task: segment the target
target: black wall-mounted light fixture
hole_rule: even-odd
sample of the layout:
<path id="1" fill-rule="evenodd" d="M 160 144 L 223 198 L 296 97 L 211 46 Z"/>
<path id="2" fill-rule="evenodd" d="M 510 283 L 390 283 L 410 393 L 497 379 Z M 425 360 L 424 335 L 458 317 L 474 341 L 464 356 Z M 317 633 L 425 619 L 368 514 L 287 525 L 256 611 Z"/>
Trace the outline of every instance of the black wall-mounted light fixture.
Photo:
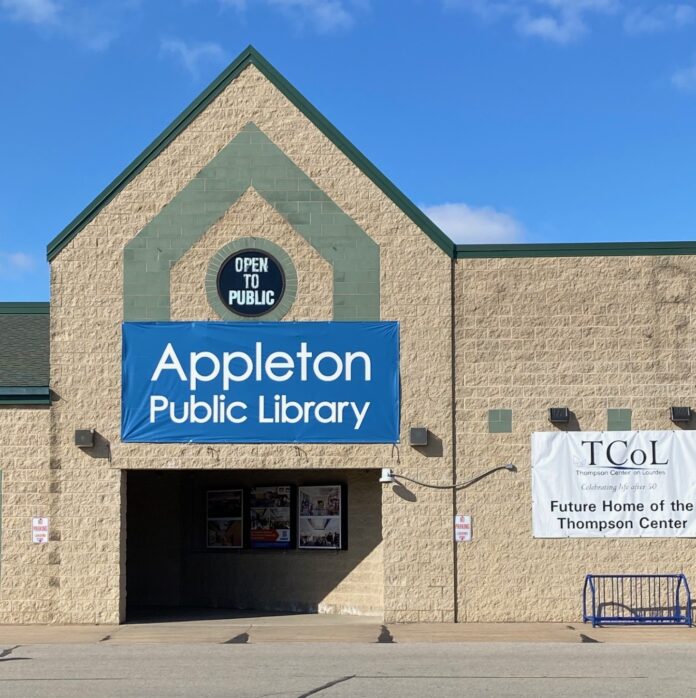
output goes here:
<path id="1" fill-rule="evenodd" d="M 411 427 L 409 431 L 409 446 L 428 446 L 428 431 L 427 427 Z"/>
<path id="2" fill-rule="evenodd" d="M 670 418 L 672 422 L 677 423 L 682 423 L 689 422 L 692 417 L 692 412 L 690 407 L 683 407 L 672 406 L 670 409 Z"/>
<path id="3" fill-rule="evenodd" d="M 548 417 L 550 422 L 554 424 L 568 424 L 570 419 L 570 412 L 569 408 L 565 407 L 553 407 L 548 409 Z"/>
<path id="4" fill-rule="evenodd" d="M 94 448 L 94 429 L 79 429 L 75 431 L 75 445 L 81 448 Z"/>

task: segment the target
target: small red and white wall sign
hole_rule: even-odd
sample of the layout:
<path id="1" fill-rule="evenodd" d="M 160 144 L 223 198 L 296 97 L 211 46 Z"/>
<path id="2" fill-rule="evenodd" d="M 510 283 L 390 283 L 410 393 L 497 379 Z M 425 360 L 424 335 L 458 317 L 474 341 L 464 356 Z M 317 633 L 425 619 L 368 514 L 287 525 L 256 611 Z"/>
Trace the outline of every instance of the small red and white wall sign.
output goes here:
<path id="1" fill-rule="evenodd" d="M 454 540 L 457 542 L 468 542 L 472 540 L 471 516 L 467 515 L 456 515 L 454 518 Z"/>
<path id="2" fill-rule="evenodd" d="M 40 544 L 47 543 L 49 539 L 49 519 L 45 517 L 32 517 L 32 542 Z"/>

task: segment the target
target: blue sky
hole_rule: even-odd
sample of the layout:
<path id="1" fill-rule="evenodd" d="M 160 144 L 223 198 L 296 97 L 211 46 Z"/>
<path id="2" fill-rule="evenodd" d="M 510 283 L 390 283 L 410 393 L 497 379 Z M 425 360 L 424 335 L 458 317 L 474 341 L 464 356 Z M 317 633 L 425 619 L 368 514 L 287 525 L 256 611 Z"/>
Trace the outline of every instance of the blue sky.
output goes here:
<path id="1" fill-rule="evenodd" d="M 0 300 L 46 300 L 49 296 L 45 245 L 105 186 L 248 44 L 253 43 L 280 71 L 410 197 L 459 242 L 548 242 L 696 239 L 696 0 L 669 2 L 633 0 L 88 0 L 0 0 L 0 80 L 3 87 L 0 125 Z"/>

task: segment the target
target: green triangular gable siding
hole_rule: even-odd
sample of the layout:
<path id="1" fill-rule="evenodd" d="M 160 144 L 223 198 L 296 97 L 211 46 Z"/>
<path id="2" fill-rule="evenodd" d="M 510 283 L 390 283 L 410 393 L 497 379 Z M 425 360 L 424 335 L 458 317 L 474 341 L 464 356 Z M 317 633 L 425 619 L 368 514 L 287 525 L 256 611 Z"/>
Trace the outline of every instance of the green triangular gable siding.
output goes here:
<path id="1" fill-rule="evenodd" d="M 172 267 L 239 198 L 251 186 L 287 220 L 290 225 L 332 265 L 334 294 L 333 316 L 335 320 L 378 320 L 380 316 L 380 262 L 378 245 L 273 143 L 254 124 L 250 123 L 197 174 L 197 175 L 126 247 L 124 254 L 124 320 L 170 320 L 170 272 Z"/>

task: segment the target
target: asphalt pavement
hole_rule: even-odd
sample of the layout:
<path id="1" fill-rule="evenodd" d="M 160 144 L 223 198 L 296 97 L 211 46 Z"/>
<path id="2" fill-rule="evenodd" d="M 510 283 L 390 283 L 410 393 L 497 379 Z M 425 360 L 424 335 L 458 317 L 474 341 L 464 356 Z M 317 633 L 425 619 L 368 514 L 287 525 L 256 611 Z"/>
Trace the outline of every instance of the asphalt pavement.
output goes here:
<path id="1" fill-rule="evenodd" d="M 37 698 L 88 697 L 197 697 L 282 698 L 376 696 L 384 697 L 513 696 L 555 697 L 605 695 L 629 697 L 696 694 L 696 630 L 688 627 L 622 627 L 596 628 L 580 623 L 385 624 L 379 617 L 258 613 L 220 610 L 181 609 L 155 613 L 122 625 L 40 626 L 0 626 L 0 697 Z"/>
<path id="2" fill-rule="evenodd" d="M 140 696 L 274 698 L 394 696 L 400 698 L 428 696 L 516 696 L 553 697 L 602 695 L 631 696 L 693 695 L 696 690 L 693 644 L 649 643 L 478 642 L 286 643 L 152 643 L 120 644 L 107 641 L 85 643 L 6 646 L 0 653 L 0 696 L 27 698 L 98 696 L 105 698 Z"/>

